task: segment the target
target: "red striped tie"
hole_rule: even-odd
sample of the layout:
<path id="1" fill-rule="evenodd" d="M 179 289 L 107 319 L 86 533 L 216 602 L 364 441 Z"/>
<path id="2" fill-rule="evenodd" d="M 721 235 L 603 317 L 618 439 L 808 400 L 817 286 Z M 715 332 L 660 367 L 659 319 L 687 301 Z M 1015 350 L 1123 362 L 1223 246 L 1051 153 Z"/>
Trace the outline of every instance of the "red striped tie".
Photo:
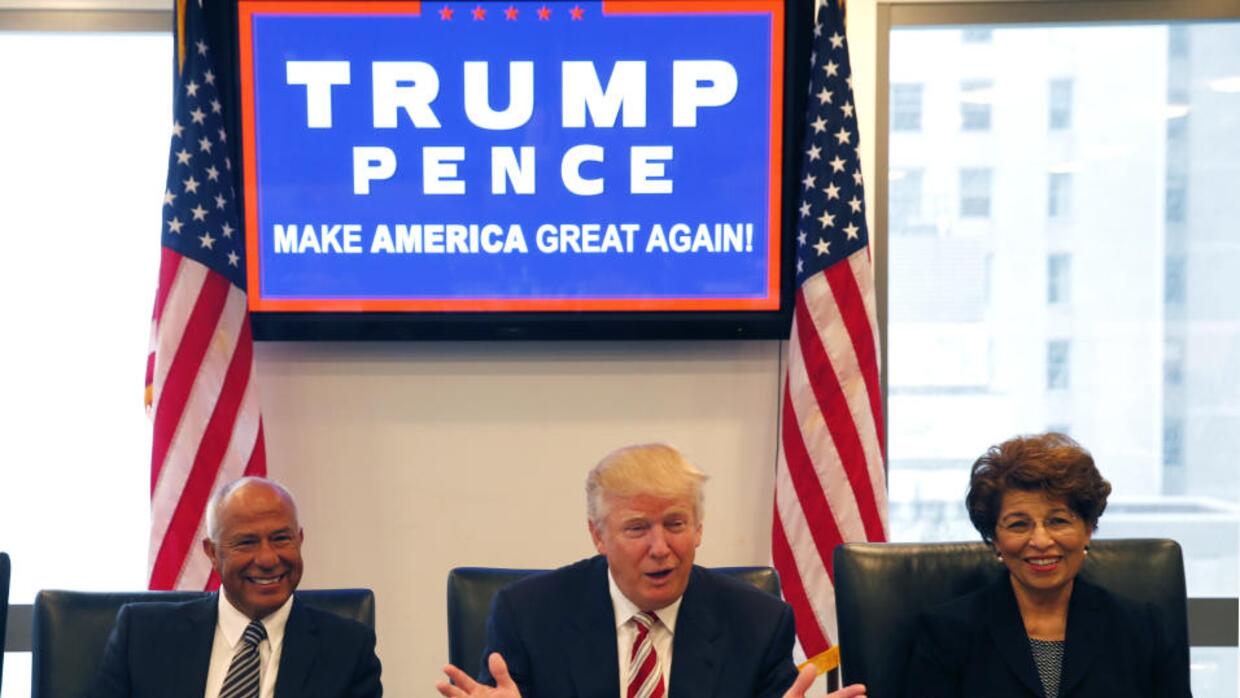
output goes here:
<path id="1" fill-rule="evenodd" d="M 651 613 L 643 611 L 633 616 L 632 621 L 637 625 L 637 634 L 631 650 L 627 692 L 627 698 L 662 698 L 665 694 L 664 683 L 657 656 L 650 634 L 653 624 L 658 622 L 658 618 Z"/>

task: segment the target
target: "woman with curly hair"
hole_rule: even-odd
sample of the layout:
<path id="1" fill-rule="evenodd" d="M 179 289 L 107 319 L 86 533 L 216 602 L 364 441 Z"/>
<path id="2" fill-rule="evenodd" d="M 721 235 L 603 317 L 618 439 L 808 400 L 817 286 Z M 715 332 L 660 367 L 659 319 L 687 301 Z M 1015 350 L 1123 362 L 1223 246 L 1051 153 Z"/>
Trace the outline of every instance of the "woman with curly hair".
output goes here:
<path id="1" fill-rule="evenodd" d="M 973 464 L 966 504 L 971 521 L 1007 572 L 991 585 L 932 610 L 921 616 L 905 686 L 905 698 L 941 697 L 987 697 L 1088 698 L 1107 696 L 1171 698 L 1190 696 L 1187 646 L 1176 646 L 1153 605 L 1139 605 L 1077 577 L 1112 488 L 1097 470 L 1091 454 L 1066 435 L 1052 433 L 1012 438 L 991 448 Z"/>

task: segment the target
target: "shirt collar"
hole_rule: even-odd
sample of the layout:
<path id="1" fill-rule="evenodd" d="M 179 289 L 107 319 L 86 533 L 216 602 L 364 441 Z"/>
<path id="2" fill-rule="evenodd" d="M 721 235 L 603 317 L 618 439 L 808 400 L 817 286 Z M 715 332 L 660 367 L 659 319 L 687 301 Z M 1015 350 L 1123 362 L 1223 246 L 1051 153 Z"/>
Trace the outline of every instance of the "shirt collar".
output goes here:
<path id="1" fill-rule="evenodd" d="M 631 620 L 641 609 L 624 595 L 618 587 L 609 567 L 608 572 L 609 591 L 615 615 L 615 620 L 617 631 Z M 652 612 L 673 636 L 676 622 L 683 595 L 668 605 Z"/>
<path id="2" fill-rule="evenodd" d="M 230 649 L 235 649 L 251 619 L 234 607 L 227 599 L 222 590 L 218 595 L 218 625 L 228 643 Z M 267 639 L 273 651 L 281 645 L 284 631 L 293 604 L 293 597 L 291 594 L 284 604 L 275 611 L 261 620 L 267 635 Z"/>

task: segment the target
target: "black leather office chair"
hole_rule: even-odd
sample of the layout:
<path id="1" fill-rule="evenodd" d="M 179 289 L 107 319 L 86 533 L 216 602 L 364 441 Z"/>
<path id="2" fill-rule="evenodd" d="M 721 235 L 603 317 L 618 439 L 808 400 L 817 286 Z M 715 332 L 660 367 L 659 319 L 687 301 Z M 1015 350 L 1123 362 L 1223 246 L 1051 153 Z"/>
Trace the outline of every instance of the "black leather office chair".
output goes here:
<path id="1" fill-rule="evenodd" d="M 37 594 L 34 605 L 32 641 L 33 657 L 32 698 L 80 698 L 88 688 L 98 668 L 106 643 L 121 605 L 138 602 L 176 602 L 201 598 L 207 592 L 85 592 L 44 590 Z M 296 596 L 307 605 L 361 622 L 373 628 L 375 616 L 374 593 L 369 589 L 299 590 Z"/>
<path id="2" fill-rule="evenodd" d="M 849 544 L 836 547 L 834 554 L 835 590 L 842 665 L 845 681 L 866 683 L 869 698 L 894 698 L 900 694 L 914 637 L 916 616 L 921 612 L 987 585 L 1006 571 L 989 547 L 980 542 L 931 544 Z M 1187 611 L 1183 558 L 1180 546 L 1175 541 L 1150 539 L 1110 540 L 1093 539 L 1080 576 L 1112 592 L 1142 602 L 1152 602 L 1160 609 L 1168 628 L 1187 646 Z"/>
<path id="3" fill-rule="evenodd" d="M 3 675 L 3 662 L 6 639 L 11 567 L 10 559 L 7 553 L 0 552 L 0 685 L 2 685 Z"/>
<path id="4" fill-rule="evenodd" d="M 486 645 L 486 622 L 493 597 L 501 588 L 521 579 L 547 570 L 459 567 L 450 571 L 447 591 L 449 662 L 474 676 L 478 674 L 483 651 Z M 775 596 L 780 596 L 779 580 L 776 571 L 769 567 L 722 567 L 713 571 L 733 576 Z"/>

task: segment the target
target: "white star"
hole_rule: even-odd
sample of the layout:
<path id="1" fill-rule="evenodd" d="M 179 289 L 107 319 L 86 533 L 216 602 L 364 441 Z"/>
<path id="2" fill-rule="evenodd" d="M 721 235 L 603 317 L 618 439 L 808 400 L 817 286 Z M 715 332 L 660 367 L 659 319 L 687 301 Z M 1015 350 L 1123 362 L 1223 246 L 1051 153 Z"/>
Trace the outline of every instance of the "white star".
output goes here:
<path id="1" fill-rule="evenodd" d="M 829 163 L 831 165 L 833 172 L 843 172 L 846 163 L 837 154 L 834 159 Z"/>
<path id="2" fill-rule="evenodd" d="M 837 76 L 838 72 L 838 65 L 833 61 L 829 60 L 823 67 L 824 70 L 827 76 Z"/>
<path id="3" fill-rule="evenodd" d="M 804 269 L 803 262 L 801 259 L 797 259 L 797 273 L 799 274 L 803 273 Z"/>
<path id="4" fill-rule="evenodd" d="M 828 200 L 839 199 L 839 192 L 840 188 L 832 182 L 828 186 L 824 188 L 824 192 L 826 193 Z"/>
<path id="5" fill-rule="evenodd" d="M 803 182 L 806 190 L 812 189 L 815 185 L 816 177 L 811 174 L 807 174 Z"/>
<path id="6" fill-rule="evenodd" d="M 200 124 L 204 124 L 206 114 L 201 109 L 196 107 L 191 113 L 191 116 L 193 123 Z"/>
<path id="7" fill-rule="evenodd" d="M 239 256 L 234 252 L 230 251 L 227 256 L 229 265 L 234 267 L 238 267 Z"/>
<path id="8" fill-rule="evenodd" d="M 196 43 L 197 50 L 200 55 L 206 55 L 208 47 L 204 40 L 198 40 Z"/>
<path id="9" fill-rule="evenodd" d="M 215 77 L 214 73 L 208 69 L 204 74 L 204 81 L 209 85 L 214 85 Z"/>
<path id="10" fill-rule="evenodd" d="M 209 181 L 217 181 L 219 176 L 219 170 L 212 165 L 205 170 Z"/>
<path id="11" fill-rule="evenodd" d="M 853 213 L 860 213 L 862 204 L 862 202 L 855 196 L 847 202 L 851 209 Z"/>
<path id="12" fill-rule="evenodd" d="M 853 177 L 855 184 L 859 186 L 863 184 L 862 172 L 858 169 L 853 172 Z"/>
<path id="13" fill-rule="evenodd" d="M 197 238 L 201 241 L 201 246 L 206 249 L 213 249 L 213 245 L 216 240 L 210 236 L 209 232 L 207 232 Z"/>
<path id="14" fill-rule="evenodd" d="M 187 192 L 192 193 L 196 193 L 199 185 L 199 182 L 191 175 L 188 179 L 184 180 L 184 187 Z"/>
<path id="15" fill-rule="evenodd" d="M 225 161 L 224 159 L 225 165 L 227 170 L 231 171 L 231 162 L 230 157 L 225 157 Z"/>
<path id="16" fill-rule="evenodd" d="M 816 65 L 817 59 L 817 55 L 816 51 L 812 51 L 811 56 L 810 65 L 811 69 Z M 810 87 L 810 92 L 812 92 L 812 84 Z"/>
<path id="17" fill-rule="evenodd" d="M 225 222 L 222 227 L 222 234 L 224 238 L 231 238 L 234 230 L 229 223 Z"/>
<path id="18" fill-rule="evenodd" d="M 826 104 L 831 103 L 833 95 L 832 92 L 823 87 L 819 92 L 817 96 L 821 104 Z"/>
<path id="19" fill-rule="evenodd" d="M 208 137 L 205 136 L 198 140 L 200 151 L 211 152 L 212 144 Z"/>
<path id="20" fill-rule="evenodd" d="M 227 200 L 223 195 L 217 194 L 214 198 L 216 205 L 217 209 L 222 210 L 225 208 Z"/>
<path id="21" fill-rule="evenodd" d="M 164 197 L 164 205 L 172 205 L 177 195 L 166 189 Z"/>
<path id="22" fill-rule="evenodd" d="M 826 121 L 819 116 L 815 120 L 811 125 L 815 133 L 823 133 L 826 128 Z"/>
<path id="23" fill-rule="evenodd" d="M 847 86 L 848 86 L 850 90 L 853 88 L 853 79 L 851 75 L 846 79 Z"/>
<path id="24" fill-rule="evenodd" d="M 823 215 L 816 219 L 820 222 L 823 229 L 827 228 L 834 227 L 834 220 L 835 216 L 824 210 Z"/>
<path id="25" fill-rule="evenodd" d="M 184 148 L 176 153 L 178 164 L 188 165 L 192 156 L 192 154 Z"/>
<path id="26" fill-rule="evenodd" d="M 820 23 L 815 25 L 813 32 L 815 37 L 820 37 L 822 34 L 822 26 Z"/>
<path id="27" fill-rule="evenodd" d="M 805 217 L 809 217 L 811 212 L 811 204 L 807 201 L 801 202 L 800 211 L 800 216 L 804 218 Z"/>
<path id="28" fill-rule="evenodd" d="M 227 142 L 226 132 L 223 128 L 219 128 L 217 132 L 218 134 L 218 138 L 219 142 L 223 143 Z"/>
<path id="29" fill-rule="evenodd" d="M 858 239 L 859 228 L 854 224 L 850 222 L 849 226 L 844 229 L 849 240 L 854 240 Z"/>
<path id="30" fill-rule="evenodd" d="M 837 32 L 836 32 L 829 38 L 832 48 L 842 48 L 844 37 Z"/>
<path id="31" fill-rule="evenodd" d="M 184 129 L 184 127 L 175 119 L 172 129 L 174 136 L 180 138 Z"/>
<path id="32" fill-rule="evenodd" d="M 798 240 L 799 246 L 805 246 L 807 239 L 807 234 L 803 231 L 799 231 Z"/>
<path id="33" fill-rule="evenodd" d="M 813 246 L 819 256 L 821 256 L 829 253 L 829 243 L 823 239 L 819 238 L 818 242 Z"/>
<path id="34" fill-rule="evenodd" d="M 812 144 L 809 150 L 806 151 L 810 161 L 815 161 L 821 158 L 821 148 L 815 144 Z"/>
<path id="35" fill-rule="evenodd" d="M 191 97 L 195 97 L 199 86 L 197 83 L 191 80 L 190 82 L 185 85 L 187 96 Z"/>
<path id="36" fill-rule="evenodd" d="M 206 219 L 207 210 L 202 207 L 201 204 L 197 204 L 191 211 L 193 215 L 193 219 L 196 221 L 202 221 Z"/>
<path id="37" fill-rule="evenodd" d="M 851 137 L 851 133 L 845 128 L 841 127 L 841 128 L 835 135 L 837 139 L 838 144 L 842 145 L 850 142 Z"/>
<path id="38" fill-rule="evenodd" d="M 846 118 L 852 118 L 854 109 L 853 105 L 849 102 L 844 103 L 840 108 Z"/>
<path id="39" fill-rule="evenodd" d="M 169 231 L 175 234 L 179 234 L 184 224 L 179 221 L 179 217 L 175 217 L 168 221 Z"/>
<path id="40" fill-rule="evenodd" d="M 222 107 L 220 102 L 216 99 L 212 99 L 210 102 L 212 112 L 217 114 L 221 112 Z"/>

